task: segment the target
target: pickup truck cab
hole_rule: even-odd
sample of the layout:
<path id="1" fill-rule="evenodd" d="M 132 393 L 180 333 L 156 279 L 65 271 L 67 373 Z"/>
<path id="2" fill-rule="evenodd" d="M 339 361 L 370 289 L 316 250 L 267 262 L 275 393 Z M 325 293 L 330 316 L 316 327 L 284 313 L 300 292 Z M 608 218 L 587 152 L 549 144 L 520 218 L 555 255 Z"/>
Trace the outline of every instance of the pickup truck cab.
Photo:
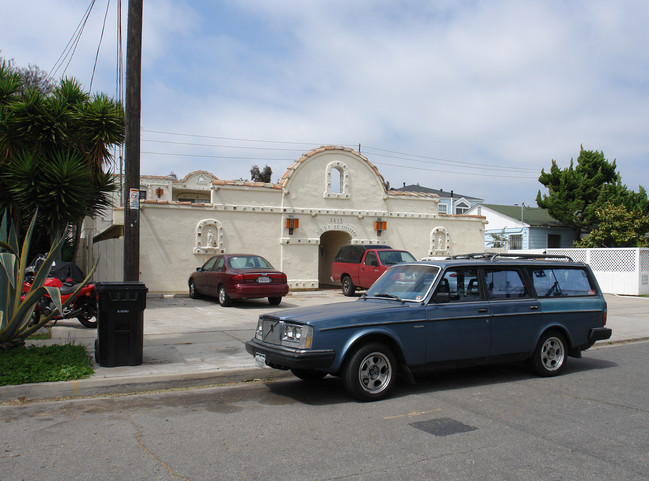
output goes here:
<path id="1" fill-rule="evenodd" d="M 357 289 L 368 289 L 390 266 L 406 262 L 415 262 L 416 260 L 409 251 L 397 250 L 385 245 L 348 245 L 342 247 L 339 251 L 332 266 L 332 280 L 336 283 L 341 283 L 344 296 L 352 296 Z"/>

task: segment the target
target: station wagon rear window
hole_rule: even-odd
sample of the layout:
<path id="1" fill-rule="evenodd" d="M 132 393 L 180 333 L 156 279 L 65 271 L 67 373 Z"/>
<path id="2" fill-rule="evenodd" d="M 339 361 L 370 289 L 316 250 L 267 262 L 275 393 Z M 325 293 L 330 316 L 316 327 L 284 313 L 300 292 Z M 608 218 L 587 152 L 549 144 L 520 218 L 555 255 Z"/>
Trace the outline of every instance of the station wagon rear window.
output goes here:
<path id="1" fill-rule="evenodd" d="M 581 269 L 559 268 L 545 268 L 543 269 L 533 269 L 531 277 L 538 297 L 566 297 L 589 296 L 596 296 L 597 293 L 586 272 Z"/>

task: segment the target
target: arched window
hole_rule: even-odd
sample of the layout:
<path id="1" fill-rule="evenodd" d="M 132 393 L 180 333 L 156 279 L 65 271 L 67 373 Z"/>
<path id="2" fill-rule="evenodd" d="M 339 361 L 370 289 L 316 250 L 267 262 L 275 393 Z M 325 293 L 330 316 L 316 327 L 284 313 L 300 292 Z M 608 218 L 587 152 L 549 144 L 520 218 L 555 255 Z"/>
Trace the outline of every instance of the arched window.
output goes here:
<path id="1" fill-rule="evenodd" d="M 336 194 L 341 194 L 341 189 L 342 171 L 337 168 L 333 168 L 331 171 L 331 193 Z"/>
<path id="2" fill-rule="evenodd" d="M 337 161 L 333 161 L 327 165 L 325 173 L 325 191 L 323 196 L 326 198 L 350 198 L 350 176 L 348 167 L 343 162 Z"/>

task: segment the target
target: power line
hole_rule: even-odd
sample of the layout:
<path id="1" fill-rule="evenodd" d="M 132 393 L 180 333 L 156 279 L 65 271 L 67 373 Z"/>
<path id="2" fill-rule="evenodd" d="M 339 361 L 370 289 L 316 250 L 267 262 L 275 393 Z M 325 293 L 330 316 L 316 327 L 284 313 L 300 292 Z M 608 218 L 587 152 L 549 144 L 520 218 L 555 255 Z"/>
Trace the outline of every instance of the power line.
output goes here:
<path id="1" fill-rule="evenodd" d="M 389 155 L 373 152 L 371 154 L 377 156 L 411 161 L 416 162 L 450 165 L 463 165 L 486 170 L 499 170 L 510 171 L 531 172 L 538 173 L 538 169 L 509 166 L 500 166 L 475 162 L 461 161 L 421 155 L 404 153 L 377 148 L 374 147 L 362 146 L 366 149 L 375 150 L 381 152 L 386 152 L 399 155 Z"/>
<path id="2" fill-rule="evenodd" d="M 287 148 L 256 147 L 248 146 L 227 145 L 211 144 L 207 144 L 187 142 L 179 142 L 159 140 L 147 139 L 141 139 L 141 142 L 146 142 L 166 144 L 177 145 L 182 145 L 200 147 L 213 147 L 233 149 L 248 149 L 253 150 L 276 151 L 282 151 L 299 152 L 303 149 Z"/>
<path id="3" fill-rule="evenodd" d="M 141 129 L 142 132 L 188 137 L 205 138 L 223 140 L 236 141 L 260 143 L 271 143 L 295 145 L 303 145 L 307 146 L 320 145 L 324 145 L 326 144 L 315 142 L 301 142 L 287 141 L 267 140 L 249 139 L 226 137 L 213 136 L 171 132 Z M 344 145 L 348 147 L 352 147 L 352 145 Z"/>
<path id="4" fill-rule="evenodd" d="M 98 46 L 92 72 L 90 83 L 89 91 L 92 92 L 92 86 L 96 69 L 97 64 L 101 46 L 102 44 L 106 23 L 107 18 L 110 6 L 110 0 L 108 0 L 103 22 Z"/>
<path id="5" fill-rule="evenodd" d="M 409 154 L 372 147 L 364 147 L 364 149 L 379 151 L 370 153 L 374 156 L 388 158 L 428 165 L 449 165 L 457 167 L 466 167 L 476 170 L 491 172 L 516 172 L 522 174 L 530 174 L 516 176 L 496 174 L 492 176 L 499 176 L 517 178 L 529 178 L 529 175 L 538 175 L 538 169 L 495 165 L 465 161 L 459 161 L 415 154 Z M 232 145 L 164 140 L 148 139 L 142 139 L 142 142 L 198 147 L 207 147 L 223 149 L 259 150 L 268 151 L 301 152 L 302 149 L 273 147 L 261 147 L 241 145 Z M 312 146 L 321 144 L 316 143 L 250 139 L 189 134 L 186 134 L 140 129 L 144 132 L 199 138 L 259 143 Z M 431 169 L 425 169 L 421 167 L 409 167 L 422 170 L 440 171 L 449 173 L 468 174 L 467 172 L 452 172 L 447 170 Z M 397 165 L 389 163 L 373 161 L 374 164 L 401 167 L 408 167 L 407 165 Z M 219 155 L 210 156 L 205 155 L 209 158 L 227 158 Z M 379 152 L 394 153 L 399 155 L 387 155 Z M 174 155 L 197 156 L 181 154 Z M 488 175 L 478 173 L 473 175 Z"/>
<path id="6" fill-rule="evenodd" d="M 514 175 L 499 174 L 490 174 L 482 172 L 460 171 L 452 171 L 445 169 L 436 169 L 403 165 L 392 164 L 381 162 L 373 162 L 373 164 L 382 165 L 404 169 L 409 169 L 421 171 L 438 172 L 447 174 L 468 175 L 486 177 L 511 178 L 518 179 L 534 179 L 538 178 L 538 174 L 529 176 L 523 175 L 518 176 Z"/>
<path id="7" fill-rule="evenodd" d="M 63 77 L 69 66 L 81 38 L 82 34 L 96 0 L 91 0 L 90 4 L 86 10 L 67 45 L 51 70 L 47 78 L 48 80 L 52 80 L 56 76 L 58 71 L 63 65 L 63 64 L 67 58 L 67 63 L 61 75 Z"/>
<path id="8" fill-rule="evenodd" d="M 169 152 L 163 152 L 141 151 L 142 154 L 154 155 L 158 155 L 180 157 L 189 157 L 202 158 L 232 160 L 262 160 L 265 162 L 292 162 L 296 159 L 289 158 L 275 159 L 269 159 L 268 157 L 238 156 L 205 155 L 197 154 L 181 154 Z"/>

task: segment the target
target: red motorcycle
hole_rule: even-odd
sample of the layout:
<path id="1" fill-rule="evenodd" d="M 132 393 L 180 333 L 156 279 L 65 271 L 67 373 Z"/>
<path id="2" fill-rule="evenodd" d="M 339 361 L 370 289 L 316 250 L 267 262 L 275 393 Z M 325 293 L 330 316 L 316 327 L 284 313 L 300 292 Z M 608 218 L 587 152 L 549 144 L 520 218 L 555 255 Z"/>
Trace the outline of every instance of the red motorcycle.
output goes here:
<path id="1" fill-rule="evenodd" d="M 95 283 L 89 283 L 82 288 L 72 302 L 65 306 L 62 311 L 52 319 L 54 324 L 61 319 L 76 318 L 84 326 L 88 328 L 97 328 L 97 322 L 96 317 L 97 311 Z M 77 266 L 69 262 L 59 262 L 52 266 L 48 278 L 44 281 L 44 286 L 56 287 L 60 290 L 61 302 L 65 303 L 73 294 L 84 278 L 83 274 Z M 32 323 L 36 325 L 42 316 L 48 316 L 57 308 L 50 296 L 46 295 L 35 306 Z M 33 273 L 37 271 L 38 263 L 38 258 L 27 268 L 23 290 L 24 294 L 30 290 Z"/>

